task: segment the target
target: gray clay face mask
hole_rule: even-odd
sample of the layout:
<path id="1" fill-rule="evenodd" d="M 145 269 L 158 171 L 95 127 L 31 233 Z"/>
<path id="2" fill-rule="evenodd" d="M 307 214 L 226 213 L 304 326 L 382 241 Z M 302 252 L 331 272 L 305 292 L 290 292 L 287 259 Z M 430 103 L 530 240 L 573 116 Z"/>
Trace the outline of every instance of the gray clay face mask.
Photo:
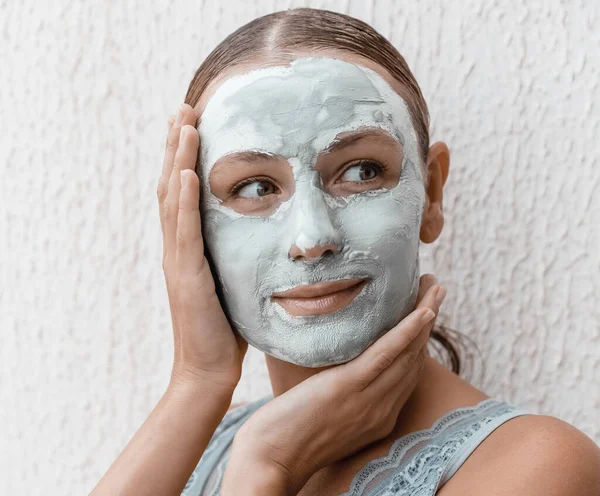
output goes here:
<path id="1" fill-rule="evenodd" d="M 203 190 L 201 207 L 205 238 L 222 288 L 227 312 L 235 327 L 252 346 L 272 356 L 301 366 L 314 367 L 343 363 L 357 356 L 410 312 L 416 302 L 419 280 L 419 234 L 425 194 L 419 163 L 417 141 L 406 103 L 380 75 L 370 69 L 333 58 L 294 59 L 290 65 L 262 68 L 226 80 L 208 101 L 199 126 L 201 149 L 200 175 Z M 370 129 L 385 133 L 402 150 L 399 180 L 393 186 L 338 196 L 324 189 L 321 174 L 315 165 L 341 137 Z M 291 178 L 293 189 L 288 197 L 267 214 L 240 213 L 215 196 L 210 184 L 211 171 L 219 159 L 241 152 L 262 152 L 277 159 L 277 166 Z M 271 296 L 299 286 L 325 282 L 364 279 L 360 290 L 349 304 L 336 311 L 312 315 L 292 315 Z M 323 246 L 330 246 L 317 257 L 293 256 Z M 361 180 L 356 168 L 348 173 L 349 180 Z M 256 192 L 257 182 L 243 187 L 251 193 Z"/>

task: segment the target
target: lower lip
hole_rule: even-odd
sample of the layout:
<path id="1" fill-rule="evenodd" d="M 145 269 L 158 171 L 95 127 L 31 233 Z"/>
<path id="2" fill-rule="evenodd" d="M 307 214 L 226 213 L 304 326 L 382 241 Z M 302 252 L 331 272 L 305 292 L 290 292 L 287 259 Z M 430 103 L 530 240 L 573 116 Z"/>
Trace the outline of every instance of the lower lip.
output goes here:
<path id="1" fill-rule="evenodd" d="M 333 313 L 343 309 L 349 305 L 363 289 L 367 281 L 361 281 L 360 283 L 340 291 L 322 296 L 310 298 L 293 298 L 275 297 L 271 299 L 278 304 L 289 314 L 293 316 L 313 316 Z"/>

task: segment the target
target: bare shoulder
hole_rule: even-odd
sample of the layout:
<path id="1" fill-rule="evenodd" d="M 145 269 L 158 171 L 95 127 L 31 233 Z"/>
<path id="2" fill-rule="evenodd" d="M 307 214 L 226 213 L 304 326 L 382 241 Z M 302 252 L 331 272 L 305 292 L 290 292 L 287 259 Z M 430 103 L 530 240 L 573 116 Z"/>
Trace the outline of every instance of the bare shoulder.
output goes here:
<path id="1" fill-rule="evenodd" d="M 457 472 L 438 492 L 437 496 L 472 495 L 484 493 L 490 495 L 566 496 L 576 494 L 580 496 L 600 496 L 600 448 L 585 434 L 573 426 L 557 418 L 543 415 L 524 415 L 512 419 L 504 423 L 488 436 L 469 457 Z"/>

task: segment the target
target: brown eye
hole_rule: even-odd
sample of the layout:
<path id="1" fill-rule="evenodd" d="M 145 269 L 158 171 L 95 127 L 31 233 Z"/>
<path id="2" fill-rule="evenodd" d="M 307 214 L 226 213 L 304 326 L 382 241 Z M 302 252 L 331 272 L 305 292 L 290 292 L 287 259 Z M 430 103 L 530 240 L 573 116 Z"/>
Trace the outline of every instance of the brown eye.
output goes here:
<path id="1" fill-rule="evenodd" d="M 340 181 L 357 182 L 372 180 L 380 174 L 382 168 L 378 163 L 371 161 L 364 161 L 348 168 L 340 178 Z"/>
<path id="2" fill-rule="evenodd" d="M 278 190 L 276 186 L 272 182 L 264 180 L 259 181 L 255 180 L 242 186 L 236 192 L 238 196 L 245 198 L 257 198 L 275 194 Z"/>

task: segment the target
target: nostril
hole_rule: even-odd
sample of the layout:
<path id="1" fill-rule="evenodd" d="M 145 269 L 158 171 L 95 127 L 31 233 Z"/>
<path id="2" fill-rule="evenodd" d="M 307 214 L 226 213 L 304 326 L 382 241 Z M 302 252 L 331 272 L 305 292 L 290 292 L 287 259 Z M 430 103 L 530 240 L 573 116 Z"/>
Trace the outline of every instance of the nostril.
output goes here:
<path id="1" fill-rule="evenodd" d="M 330 257 L 341 251 L 338 247 L 331 243 L 318 245 L 311 248 L 305 249 L 299 249 L 294 243 L 289 252 L 289 258 L 300 261 L 318 260 L 325 257 Z"/>
<path id="2" fill-rule="evenodd" d="M 335 254 L 333 250 L 331 249 L 327 249 L 322 253 L 322 257 L 330 257 L 334 255 Z"/>

